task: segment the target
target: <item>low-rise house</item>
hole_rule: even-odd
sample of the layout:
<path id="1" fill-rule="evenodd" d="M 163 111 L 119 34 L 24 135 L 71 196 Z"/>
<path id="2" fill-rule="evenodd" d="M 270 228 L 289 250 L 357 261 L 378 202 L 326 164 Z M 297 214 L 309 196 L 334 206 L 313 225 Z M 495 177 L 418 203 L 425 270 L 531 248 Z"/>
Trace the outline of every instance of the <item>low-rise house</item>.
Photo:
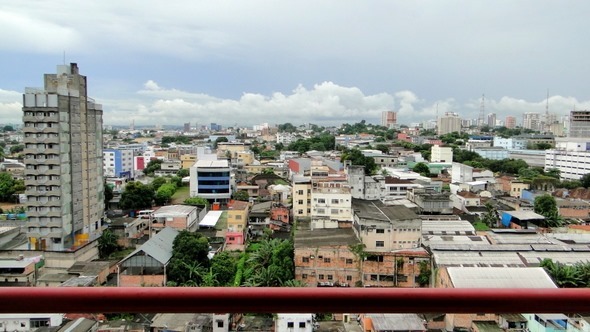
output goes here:
<path id="1" fill-rule="evenodd" d="M 417 314 L 409 314 L 361 314 L 359 323 L 365 332 L 389 332 L 393 331 L 398 332 L 423 332 L 427 331 L 426 325 L 421 317 Z"/>
<path id="2" fill-rule="evenodd" d="M 558 206 L 559 215 L 565 218 L 578 219 L 587 220 L 590 216 L 590 203 L 586 201 L 580 200 L 566 199 L 556 198 L 557 208 Z"/>
<path id="3" fill-rule="evenodd" d="M 157 286 L 166 286 L 166 268 L 172 256 L 173 248 L 173 242 L 179 232 L 171 227 L 166 227 L 152 237 L 145 243 L 118 263 L 117 276 L 117 286 L 122 287 Z"/>
<path id="4" fill-rule="evenodd" d="M 200 209 L 196 206 L 182 205 L 171 205 L 169 206 L 164 206 L 153 212 L 150 219 L 152 222 L 150 226 L 153 229 L 161 229 L 165 227 L 171 227 L 178 230 L 184 230 L 195 231 L 198 225 L 199 217 L 204 215 L 206 213 L 206 209 Z"/>
<path id="5" fill-rule="evenodd" d="M 291 332 L 295 331 L 302 332 L 310 332 L 315 331 L 314 324 L 314 315 L 310 313 L 303 313 L 299 314 L 278 314 L 275 323 L 275 332 Z"/>
<path id="6" fill-rule="evenodd" d="M 234 249 L 242 250 L 247 237 L 247 227 L 249 208 L 248 202 L 231 200 L 228 204 L 227 217 L 227 231 L 225 235 L 225 242 L 226 246 L 230 246 Z"/>
<path id="7" fill-rule="evenodd" d="M 482 206 L 481 198 L 479 195 L 469 191 L 460 191 L 455 194 L 451 195 L 451 199 L 453 200 L 453 207 L 468 214 L 468 207 Z"/>
<path id="8" fill-rule="evenodd" d="M 182 164 L 180 160 L 166 160 L 162 162 L 160 170 L 156 170 L 154 173 L 154 176 L 175 176 L 182 167 Z"/>

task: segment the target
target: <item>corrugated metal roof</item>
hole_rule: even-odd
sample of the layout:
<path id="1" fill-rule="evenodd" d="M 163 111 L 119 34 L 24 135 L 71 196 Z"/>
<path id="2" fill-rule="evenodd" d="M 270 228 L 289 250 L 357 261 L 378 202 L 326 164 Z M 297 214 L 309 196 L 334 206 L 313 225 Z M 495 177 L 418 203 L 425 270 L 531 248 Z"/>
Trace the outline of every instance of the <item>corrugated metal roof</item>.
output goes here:
<path id="1" fill-rule="evenodd" d="M 515 267 L 490 267 L 486 268 L 474 267 L 450 267 L 446 269 L 455 288 L 557 288 L 543 268 L 533 267 L 529 268 Z"/>
<path id="2" fill-rule="evenodd" d="M 153 212 L 153 216 L 157 218 L 157 217 L 176 216 L 186 216 L 190 214 L 192 212 L 198 208 L 194 206 L 184 205 L 170 205 L 168 206 L 164 206 L 159 208 L 157 211 Z"/>
<path id="3" fill-rule="evenodd" d="M 155 235 L 145 243 L 122 260 L 121 263 L 122 263 L 137 254 L 138 252 L 143 251 L 147 255 L 151 257 L 156 260 L 163 265 L 168 263 L 168 262 L 172 256 L 173 242 L 179 232 L 171 227 L 166 227 Z"/>

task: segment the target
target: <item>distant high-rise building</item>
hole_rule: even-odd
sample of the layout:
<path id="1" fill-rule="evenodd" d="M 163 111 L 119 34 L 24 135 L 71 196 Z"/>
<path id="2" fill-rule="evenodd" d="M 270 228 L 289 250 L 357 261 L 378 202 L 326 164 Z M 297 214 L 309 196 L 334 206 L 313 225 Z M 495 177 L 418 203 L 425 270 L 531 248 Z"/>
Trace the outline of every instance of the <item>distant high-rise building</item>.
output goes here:
<path id="1" fill-rule="evenodd" d="M 211 123 L 210 126 L 210 130 L 213 131 L 220 131 L 222 130 L 222 126 L 215 123 Z"/>
<path id="2" fill-rule="evenodd" d="M 540 130 L 541 122 L 541 118 L 540 113 L 532 112 L 527 112 L 523 114 L 523 128 L 538 131 Z"/>
<path id="3" fill-rule="evenodd" d="M 438 120 L 438 135 L 442 135 L 453 132 L 461 132 L 461 119 L 457 113 L 450 112 L 446 112 L 444 116 L 440 117 Z"/>
<path id="4" fill-rule="evenodd" d="M 489 113 L 487 117 L 487 126 L 494 128 L 496 125 L 496 114 L 494 113 Z"/>
<path id="5" fill-rule="evenodd" d="M 590 111 L 583 110 L 581 111 L 571 111 L 569 118 L 569 132 L 568 137 L 577 137 L 581 138 L 583 137 L 590 138 Z"/>
<path id="6" fill-rule="evenodd" d="M 77 65 L 73 63 L 69 65 L 61 65 L 57 67 L 57 74 L 44 74 L 44 89 L 25 88 L 23 112 L 25 155 L 25 173 L 27 224 L 26 228 L 30 248 L 40 250 L 65 250 L 84 243 L 99 236 L 102 230 L 104 203 L 102 136 L 102 106 L 87 96 L 87 78 L 79 74 Z"/>
<path id="7" fill-rule="evenodd" d="M 397 113 L 393 111 L 382 111 L 381 125 L 388 128 L 394 128 L 397 123 Z"/>
<path id="8" fill-rule="evenodd" d="M 190 132 L 191 129 L 190 122 L 186 122 L 188 123 L 184 123 L 183 130 L 183 132 Z"/>
<path id="9" fill-rule="evenodd" d="M 505 127 L 511 129 L 517 128 L 516 127 L 516 117 L 512 116 L 506 116 L 505 121 Z"/>

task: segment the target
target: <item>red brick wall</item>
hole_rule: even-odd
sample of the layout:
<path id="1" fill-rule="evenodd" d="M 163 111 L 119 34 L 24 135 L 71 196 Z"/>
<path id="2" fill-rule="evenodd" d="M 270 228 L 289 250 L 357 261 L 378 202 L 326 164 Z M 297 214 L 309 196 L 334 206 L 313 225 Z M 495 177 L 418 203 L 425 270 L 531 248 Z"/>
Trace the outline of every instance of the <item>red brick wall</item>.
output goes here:
<path id="1" fill-rule="evenodd" d="M 155 287 L 164 285 L 164 281 L 165 279 L 163 275 L 120 275 L 119 280 L 119 287 L 149 287 L 153 286 Z"/>

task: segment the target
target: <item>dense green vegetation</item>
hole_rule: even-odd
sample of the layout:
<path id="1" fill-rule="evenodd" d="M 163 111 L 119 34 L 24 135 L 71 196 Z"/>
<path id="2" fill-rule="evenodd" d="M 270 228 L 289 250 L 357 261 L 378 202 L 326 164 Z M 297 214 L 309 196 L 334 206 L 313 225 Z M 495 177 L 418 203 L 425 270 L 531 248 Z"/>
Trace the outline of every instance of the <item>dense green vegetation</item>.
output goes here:
<path id="1" fill-rule="evenodd" d="M 0 201 L 7 202 L 13 202 L 16 200 L 13 195 L 24 192 L 25 188 L 24 184 L 24 180 L 15 180 L 11 174 L 6 172 L 0 172 Z"/>
<path id="2" fill-rule="evenodd" d="M 343 150 L 341 157 L 341 161 L 344 162 L 348 160 L 354 165 L 365 166 L 364 170 L 366 175 L 370 175 L 375 173 L 379 166 L 375 163 L 374 158 L 364 156 L 360 150 L 356 149 L 350 150 Z"/>
<path id="3" fill-rule="evenodd" d="M 544 268 L 558 287 L 567 288 L 583 288 L 590 287 L 590 262 L 580 262 L 573 265 L 567 265 L 552 261 L 551 259 L 544 259 L 539 265 Z"/>
<path id="4" fill-rule="evenodd" d="M 300 139 L 288 145 L 287 150 L 294 151 L 298 151 L 299 153 L 303 153 L 311 150 L 324 151 L 329 151 L 335 149 L 335 136 L 328 134 L 322 134 L 315 136 L 308 139 Z"/>

